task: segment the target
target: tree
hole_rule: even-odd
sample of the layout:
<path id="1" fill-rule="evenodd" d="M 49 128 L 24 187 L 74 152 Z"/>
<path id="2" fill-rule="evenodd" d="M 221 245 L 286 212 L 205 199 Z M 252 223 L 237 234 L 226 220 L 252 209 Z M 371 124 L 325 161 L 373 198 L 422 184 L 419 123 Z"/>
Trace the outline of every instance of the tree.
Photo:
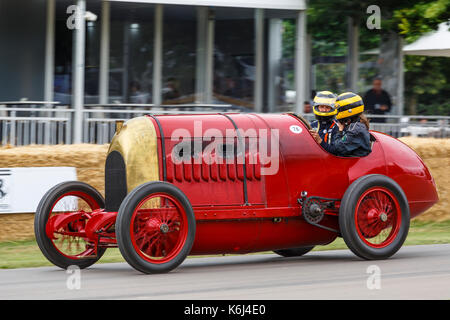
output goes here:
<path id="1" fill-rule="evenodd" d="M 380 0 L 375 3 L 371 0 L 353 1 L 355 0 L 336 0 L 332 1 L 326 0 L 311 0 L 308 4 L 308 32 L 312 33 L 319 46 L 323 45 L 323 50 L 332 49 L 326 52 L 333 52 L 345 54 L 345 50 L 347 37 L 347 22 L 348 17 L 352 17 L 359 25 L 361 34 L 360 41 L 361 50 L 372 49 L 376 43 L 379 43 L 380 36 L 392 32 L 400 32 L 398 21 L 394 17 L 396 11 L 401 9 L 410 7 L 410 0 Z M 381 29 L 369 30 L 366 26 L 366 21 L 369 16 L 367 12 L 367 8 L 374 4 L 380 7 L 381 17 Z"/>
<path id="2" fill-rule="evenodd" d="M 430 113 L 426 111 L 426 107 L 435 104 L 445 103 L 445 96 L 440 96 L 439 94 L 441 90 L 448 87 L 449 83 L 445 74 L 441 71 L 442 66 L 446 66 L 447 72 L 450 71 L 449 63 L 445 60 L 449 58 L 442 58 L 418 56 L 406 56 L 404 61 L 405 65 L 405 83 L 407 84 L 405 88 L 405 95 L 409 114 L 415 114 L 419 111 L 426 114 Z M 440 112 L 445 111 L 438 108 L 434 110 Z M 419 103 L 423 106 L 420 110 L 418 110 Z"/>
<path id="3" fill-rule="evenodd" d="M 406 82 L 405 94 L 409 108 L 409 113 L 435 114 L 450 115 L 450 104 L 447 97 L 450 97 L 450 58 L 417 56 L 405 56 L 405 84 Z M 398 9 L 394 14 L 394 22 L 398 25 L 399 33 L 405 37 L 406 42 L 410 43 L 416 40 L 425 33 L 436 30 L 440 23 L 450 20 L 450 0 L 435 0 L 433 1 L 421 2 L 409 8 Z"/>
<path id="4" fill-rule="evenodd" d="M 311 0 L 308 4 L 308 32 L 312 34 L 314 39 L 313 50 L 313 56 L 325 56 L 330 55 L 345 56 L 347 48 L 347 18 L 351 15 L 360 25 L 360 52 L 377 47 L 391 34 L 398 34 L 405 38 L 406 43 L 412 42 L 425 33 L 437 29 L 439 23 L 450 20 L 450 0 L 423 0 L 413 5 L 407 0 L 388 1 L 382 0 L 377 2 L 365 0 L 357 2 L 352 0 L 337 0 L 333 1 L 321 0 Z M 444 58 L 409 56 L 405 56 L 405 99 L 409 108 L 408 112 L 438 112 L 446 115 L 450 114 L 450 104 L 445 100 L 450 94 L 450 58 Z M 380 30 L 369 30 L 365 25 L 368 15 L 366 11 L 367 7 L 373 4 L 380 6 L 382 18 Z"/>
<path id="5" fill-rule="evenodd" d="M 393 18 L 393 23 L 397 25 L 400 34 L 405 36 L 406 40 L 409 42 L 415 41 L 417 38 L 426 33 L 437 29 L 438 26 L 441 22 L 450 21 L 450 0 L 435 0 L 433 1 L 421 2 L 411 7 L 403 8 L 395 11 Z"/>

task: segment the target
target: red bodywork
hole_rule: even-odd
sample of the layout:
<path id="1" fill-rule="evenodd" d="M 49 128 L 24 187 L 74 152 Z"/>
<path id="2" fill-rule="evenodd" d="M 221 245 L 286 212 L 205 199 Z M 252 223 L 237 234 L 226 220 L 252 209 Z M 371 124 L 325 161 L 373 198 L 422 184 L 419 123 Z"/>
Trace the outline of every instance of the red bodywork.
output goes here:
<path id="1" fill-rule="evenodd" d="M 196 240 L 190 254 L 233 253 L 242 253 L 330 243 L 337 237 L 337 233 L 316 227 L 309 224 L 301 218 L 301 207 L 298 202 L 302 191 L 307 191 L 308 196 L 315 196 L 341 199 L 348 186 L 359 177 L 369 174 L 383 174 L 395 180 L 403 189 L 409 202 L 411 218 L 425 211 L 438 201 L 435 183 L 424 163 L 416 153 L 400 141 L 382 133 L 372 132 L 375 141 L 370 155 L 360 158 L 350 158 L 338 157 L 328 153 L 315 142 L 304 123 L 292 114 L 228 114 L 229 119 L 223 115 L 157 116 L 165 139 L 167 181 L 180 188 L 189 199 L 194 209 L 197 222 Z M 171 151 L 176 142 L 170 140 L 173 131 L 180 128 L 187 129 L 195 139 L 201 139 L 209 129 L 219 129 L 225 137 L 226 129 L 235 130 L 229 118 L 233 120 L 236 126 L 244 131 L 251 129 L 261 132 L 260 128 L 269 131 L 278 128 L 280 145 L 279 150 L 280 160 L 278 173 L 271 175 L 258 175 L 261 164 L 246 164 L 248 203 L 245 205 L 242 164 L 174 164 L 171 159 Z M 321 224 L 338 230 L 338 205 L 335 210 L 329 210 Z M 202 132 L 194 132 L 194 121 L 201 121 Z M 298 126 L 303 130 L 290 130 L 290 126 Z M 154 119 L 150 118 L 156 129 L 157 125 Z M 164 159 L 160 153 L 160 164 Z M 163 177 L 163 166 L 159 175 Z M 161 143 L 161 134 L 157 137 Z"/>
<path id="2" fill-rule="evenodd" d="M 351 158 L 338 157 L 328 153 L 317 144 L 302 121 L 293 114 L 208 114 L 204 115 L 167 115 L 148 117 L 149 125 L 153 124 L 157 132 L 160 169 L 160 176 L 180 189 L 188 198 L 194 210 L 196 221 L 196 234 L 191 254 L 243 253 L 326 244 L 332 242 L 339 233 L 311 225 L 303 219 L 301 205 L 298 201 L 305 190 L 309 196 L 338 199 L 335 206 L 326 211 L 321 225 L 338 230 L 339 201 L 351 183 L 363 175 L 380 174 L 390 177 L 400 185 L 407 197 L 412 218 L 425 211 L 438 201 L 435 183 L 428 169 L 418 155 L 399 140 L 378 132 L 371 132 L 374 139 L 372 151 L 367 157 Z M 171 137 L 177 129 L 187 130 L 193 140 L 203 140 L 209 130 L 219 130 L 224 137 L 230 132 L 236 132 L 236 127 L 245 132 L 252 129 L 258 133 L 258 139 L 274 130 L 279 130 L 279 167 L 275 174 L 261 175 L 261 168 L 268 168 L 271 164 L 262 164 L 259 155 L 252 164 L 246 151 L 246 166 L 237 162 L 220 164 L 194 163 L 177 163 L 172 158 L 172 150 L 180 141 L 172 141 Z M 107 212 L 100 210 L 93 213 L 83 229 L 89 239 L 104 247 L 115 246 L 115 234 L 107 230 L 114 222 L 117 212 Z M 54 230 L 58 221 L 50 219 L 47 227 Z"/>

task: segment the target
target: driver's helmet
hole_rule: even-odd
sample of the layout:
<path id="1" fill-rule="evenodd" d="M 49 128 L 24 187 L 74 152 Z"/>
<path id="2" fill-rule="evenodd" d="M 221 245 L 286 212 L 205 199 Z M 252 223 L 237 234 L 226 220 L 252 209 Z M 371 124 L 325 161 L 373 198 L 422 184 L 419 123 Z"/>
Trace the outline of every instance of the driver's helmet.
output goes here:
<path id="1" fill-rule="evenodd" d="M 364 111 L 364 103 L 362 97 L 352 92 L 346 92 L 339 95 L 336 100 L 336 106 L 338 113 L 336 119 L 340 121 L 344 121 L 348 119 L 354 121 L 356 121 L 359 117 Z"/>
<path id="2" fill-rule="evenodd" d="M 336 110 L 335 104 L 337 96 L 333 93 L 329 91 L 320 91 L 315 95 L 313 102 L 313 113 L 315 114 L 315 118 L 319 121 L 331 121 L 337 113 L 337 108 Z M 328 106 L 331 108 L 328 112 L 319 111 L 318 107 L 323 105 Z"/>

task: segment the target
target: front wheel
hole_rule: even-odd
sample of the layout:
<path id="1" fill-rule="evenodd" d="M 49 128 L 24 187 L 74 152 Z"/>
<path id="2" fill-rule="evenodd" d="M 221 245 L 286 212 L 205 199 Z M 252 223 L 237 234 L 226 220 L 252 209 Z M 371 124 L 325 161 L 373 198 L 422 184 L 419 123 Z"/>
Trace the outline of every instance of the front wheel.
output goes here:
<path id="1" fill-rule="evenodd" d="M 400 186 L 394 180 L 382 175 L 374 174 L 361 177 L 351 184 L 345 193 L 342 200 L 339 212 L 339 222 L 341 234 L 345 242 L 351 251 L 361 258 L 369 260 L 380 259 L 385 259 L 391 256 L 397 252 L 403 244 L 408 234 L 410 221 L 409 207 L 406 196 Z"/>
<path id="2" fill-rule="evenodd" d="M 86 235 L 85 228 L 90 215 L 94 211 L 104 208 L 105 204 L 102 195 L 95 189 L 91 186 L 85 183 L 77 181 L 67 181 L 59 184 L 50 189 L 42 198 L 36 210 L 34 227 L 36 240 L 39 247 L 46 258 L 55 265 L 65 269 L 72 265 L 77 266 L 82 269 L 90 266 L 100 259 L 104 253 L 106 249 L 99 247 L 97 243 L 90 241 Z"/>
<path id="3" fill-rule="evenodd" d="M 196 224 L 193 209 L 188 199 L 180 189 L 169 183 L 159 181 L 146 183 L 136 188 L 125 197 L 119 209 L 116 222 L 116 233 L 118 246 L 123 257 L 133 268 L 144 273 L 160 273 L 169 272 L 183 262 L 190 252 L 195 238 Z"/>

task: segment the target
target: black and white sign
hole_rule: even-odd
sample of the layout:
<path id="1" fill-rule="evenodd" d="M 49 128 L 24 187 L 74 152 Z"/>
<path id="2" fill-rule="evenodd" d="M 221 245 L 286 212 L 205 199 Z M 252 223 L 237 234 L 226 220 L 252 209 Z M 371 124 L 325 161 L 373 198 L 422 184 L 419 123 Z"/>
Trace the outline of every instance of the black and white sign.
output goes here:
<path id="1" fill-rule="evenodd" d="M 34 213 L 43 195 L 51 188 L 57 184 L 66 181 L 70 181 L 77 180 L 76 172 L 76 168 L 70 167 L 30 167 L 28 168 L 0 168 L 0 213 Z"/>
<path id="2" fill-rule="evenodd" d="M 11 178 L 11 169 L 0 169 L 0 212 L 2 212 L 10 210 L 10 187 L 9 189 Z"/>

